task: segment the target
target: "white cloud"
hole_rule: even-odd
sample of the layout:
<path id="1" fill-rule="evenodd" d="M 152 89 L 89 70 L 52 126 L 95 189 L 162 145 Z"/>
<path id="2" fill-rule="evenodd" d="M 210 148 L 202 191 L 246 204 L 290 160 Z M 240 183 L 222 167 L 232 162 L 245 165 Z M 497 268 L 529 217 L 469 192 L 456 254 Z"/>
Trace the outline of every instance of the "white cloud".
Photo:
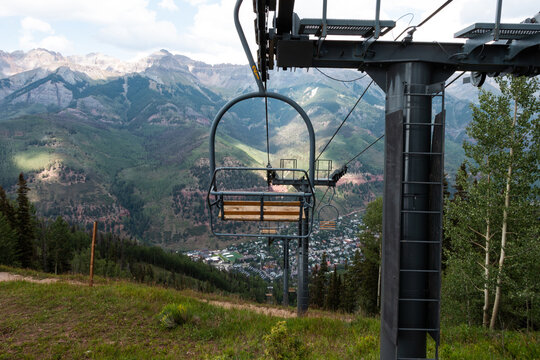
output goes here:
<path id="1" fill-rule="evenodd" d="M 106 43 L 112 44 L 122 48 L 127 48 L 133 50 L 146 50 L 158 47 L 168 47 L 175 46 L 179 39 L 175 26 L 171 22 L 163 21 L 146 21 L 146 23 L 141 23 L 130 26 L 125 26 L 121 24 L 113 24 L 102 27 L 99 33 L 100 40 Z"/>
<path id="2" fill-rule="evenodd" d="M 40 44 L 45 38 L 53 36 L 49 41 L 60 46 L 67 37 L 75 43 L 79 42 L 76 32 L 94 33 L 92 51 L 101 51 L 111 45 L 113 49 L 130 55 L 139 52 L 146 52 L 159 48 L 167 48 L 175 52 L 193 56 L 200 60 L 213 63 L 231 62 L 236 63 L 247 63 L 233 23 L 233 11 L 235 0 L 34 0 L 0 0 L 0 18 L 8 16 L 27 18 L 19 42 L 27 44 Z M 455 0 L 415 34 L 415 41 L 455 41 L 452 34 L 475 22 L 493 22 L 496 4 L 495 0 Z M 408 12 L 414 13 L 413 26 L 424 19 L 442 3 L 429 0 L 386 0 L 381 2 L 381 19 L 396 19 Z M 333 18 L 374 19 L 376 0 L 333 0 L 328 2 L 328 17 Z M 538 0 L 520 0 L 519 7 L 509 1 L 503 3 L 502 22 L 518 22 L 538 12 Z M 241 13 L 242 24 L 253 53 L 257 50 L 254 43 L 252 1 L 244 0 Z M 302 17 L 321 17 L 322 0 L 296 0 L 295 11 Z M 51 32 L 57 21 L 61 21 L 63 29 L 71 23 L 80 24 L 73 32 L 64 34 Z M 387 35 L 383 40 L 391 40 L 407 26 L 409 17 L 405 17 L 397 25 L 393 32 Z M 159 9 L 171 11 L 178 8 L 178 19 L 159 18 L 165 12 Z M 155 3 L 156 12 L 150 8 L 150 1 Z M 195 16 L 186 15 L 193 11 L 193 6 L 196 10 Z"/>
<path id="3" fill-rule="evenodd" d="M 28 31 L 30 32 L 35 31 L 47 33 L 52 33 L 54 32 L 50 24 L 41 20 L 30 17 L 25 17 L 21 22 L 21 26 L 23 30 L 24 31 Z"/>
<path id="4" fill-rule="evenodd" d="M 19 40 L 19 46 L 24 50 L 28 50 L 36 48 L 44 48 L 55 51 L 65 52 L 72 46 L 69 40 L 63 36 L 55 35 L 55 32 L 50 24 L 42 20 L 30 17 L 26 17 L 21 20 L 21 30 Z"/>
<path id="5" fill-rule="evenodd" d="M 39 42 L 37 47 L 47 49 L 64 53 L 69 50 L 72 46 L 71 42 L 63 36 L 47 36 Z"/>
<path id="6" fill-rule="evenodd" d="M 207 2 L 207 0 L 183 0 L 193 6 L 197 6 L 203 4 Z"/>
<path id="7" fill-rule="evenodd" d="M 161 8 L 172 11 L 176 11 L 179 9 L 177 5 L 175 4 L 174 0 L 163 0 L 157 5 Z"/>
<path id="8" fill-rule="evenodd" d="M 451 3 L 417 31 L 414 37 L 415 41 L 456 41 L 453 37 L 454 33 L 476 22 L 495 22 L 496 0 L 456 0 Z M 395 20 L 406 13 L 413 13 L 415 18 L 410 25 L 416 25 L 426 18 L 441 5 L 444 1 L 436 2 L 429 0 L 387 0 L 381 2 L 381 20 Z M 366 1 L 346 0 L 333 0 L 328 2 L 328 18 L 359 19 L 375 19 L 375 0 Z M 538 10 L 538 0 L 521 0 L 518 7 L 509 0 L 503 2 L 502 22 L 519 22 L 534 15 Z M 301 18 L 310 17 L 321 18 L 322 0 L 297 0 L 295 4 L 295 10 Z M 405 22 L 399 22 L 393 32 L 396 37 L 406 26 L 408 21 L 408 16 Z M 393 40 L 392 34 L 388 34 L 384 39 Z"/>
<path id="9" fill-rule="evenodd" d="M 194 24 L 189 28 L 188 33 L 183 39 L 190 48 L 185 53 L 189 56 L 210 63 L 226 63 L 245 64 L 248 62 L 243 50 L 234 25 L 233 14 L 235 0 L 221 0 L 216 3 L 199 5 L 197 14 L 194 17 Z M 256 51 L 253 32 L 253 24 L 254 14 L 252 10 L 252 1 L 245 1 L 240 13 L 241 21 L 249 43 L 253 52 Z"/>
<path id="10" fill-rule="evenodd" d="M 155 11 L 149 10 L 149 0 L 49 0 L 45 1 L 27 0 L 19 0 L 15 1 L 0 1 L 0 16 L 26 16 L 55 21 L 72 21 L 81 22 L 94 27 L 100 41 L 122 49 L 137 50 L 146 50 L 160 46 L 170 47 L 178 42 L 177 28 L 172 22 L 159 20 Z M 168 5 L 176 5 L 170 0 L 163 0 L 162 3 Z"/>

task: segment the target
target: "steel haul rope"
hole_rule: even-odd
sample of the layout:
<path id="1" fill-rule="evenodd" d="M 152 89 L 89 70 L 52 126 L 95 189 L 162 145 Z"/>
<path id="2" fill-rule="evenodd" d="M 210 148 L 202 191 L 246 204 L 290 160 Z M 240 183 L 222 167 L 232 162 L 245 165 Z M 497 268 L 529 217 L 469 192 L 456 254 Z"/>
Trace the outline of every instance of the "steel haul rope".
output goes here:
<path id="1" fill-rule="evenodd" d="M 335 137 L 341 128 L 347 120 L 354 110 L 367 91 L 373 83 L 374 82 L 372 79 L 371 81 L 356 102 L 342 122 L 336 130 L 330 139 L 326 144 L 318 156 L 317 155 L 316 161 L 319 159 L 322 154 L 327 148 L 331 142 Z"/>

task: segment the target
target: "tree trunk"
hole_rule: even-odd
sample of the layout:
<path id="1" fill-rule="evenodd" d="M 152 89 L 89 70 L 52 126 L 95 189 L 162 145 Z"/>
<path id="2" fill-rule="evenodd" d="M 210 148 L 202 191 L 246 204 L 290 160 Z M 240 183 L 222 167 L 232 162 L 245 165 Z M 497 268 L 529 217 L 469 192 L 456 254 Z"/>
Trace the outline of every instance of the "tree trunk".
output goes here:
<path id="1" fill-rule="evenodd" d="M 470 326 L 472 326 L 472 323 L 470 313 L 470 296 L 467 296 L 466 304 L 467 314 L 467 324 Z M 466 294 L 469 294 L 468 287 L 467 288 L 467 284 L 465 281 L 465 290 Z"/>
<path id="2" fill-rule="evenodd" d="M 483 326 L 488 328 L 489 322 L 489 282 L 490 270 L 489 272 L 490 258 L 489 254 L 490 248 L 490 222 L 489 217 L 486 222 L 485 247 L 485 251 L 484 274 L 484 294 L 483 317 Z"/>
<path id="3" fill-rule="evenodd" d="M 493 331 L 500 306 L 501 296 L 502 274 L 505 257 L 505 251 L 507 239 L 508 211 L 510 204 L 511 177 L 512 175 L 512 166 L 514 150 L 514 145 L 513 143 L 509 150 L 509 155 L 510 159 L 507 172 L 505 195 L 505 199 L 503 213 L 501 236 L 501 246 L 496 283 L 495 296 L 492 314 L 490 324 L 490 329 Z M 512 127 L 514 130 L 517 120 L 517 99 L 515 99 L 514 116 Z M 514 140 L 514 136 L 512 136 L 512 140 Z"/>
<path id="4" fill-rule="evenodd" d="M 381 265 L 379 265 L 378 268 L 378 278 L 377 295 L 377 308 L 380 311 L 381 290 Z"/>
<path id="5" fill-rule="evenodd" d="M 490 316 L 489 311 L 489 291 L 490 269 L 489 270 L 490 262 L 490 241 L 491 237 L 490 220 L 490 205 L 488 205 L 486 220 L 485 245 L 484 249 L 485 253 L 484 270 L 484 294 L 483 317 L 483 326 L 487 328 L 489 325 Z M 491 197 L 490 196 L 489 189 L 490 191 L 491 174 L 488 174 L 488 201 L 490 202 Z M 489 156 L 487 162 L 489 165 Z"/>
<path id="6" fill-rule="evenodd" d="M 512 168 L 511 164 L 508 169 L 508 174 L 505 195 L 505 203 L 503 211 L 503 216 L 501 242 L 501 247 L 498 268 L 496 284 L 494 304 L 493 305 L 493 310 L 490 323 L 490 328 L 492 331 L 495 327 L 495 323 L 498 312 L 500 305 L 501 296 L 502 274 L 505 257 L 505 250 L 507 238 L 508 211 L 510 196 L 510 179 Z M 513 152 L 511 147 L 510 154 Z"/>

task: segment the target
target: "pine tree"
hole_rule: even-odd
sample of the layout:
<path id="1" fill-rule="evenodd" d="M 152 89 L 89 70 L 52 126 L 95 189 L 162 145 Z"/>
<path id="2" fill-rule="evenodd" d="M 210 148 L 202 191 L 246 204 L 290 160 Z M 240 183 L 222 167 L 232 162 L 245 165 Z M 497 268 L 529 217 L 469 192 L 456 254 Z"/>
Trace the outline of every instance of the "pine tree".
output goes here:
<path id="1" fill-rule="evenodd" d="M 4 265 L 13 266 L 15 267 L 20 265 L 18 261 L 19 257 L 17 251 L 17 238 L 16 234 L 12 229 L 9 222 L 5 216 L 0 212 L 0 264 Z"/>
<path id="2" fill-rule="evenodd" d="M 334 269 L 330 279 L 326 296 L 325 308 L 331 310 L 336 311 L 340 306 L 341 288 L 341 284 L 340 277 L 338 274 L 336 265 L 334 265 Z"/>
<path id="3" fill-rule="evenodd" d="M 356 249 L 353 259 L 352 265 L 347 267 L 346 271 L 344 275 L 343 283 L 341 300 L 340 301 L 342 309 L 347 312 L 352 313 L 357 310 L 358 302 L 358 291 L 360 284 L 362 280 L 360 271 L 362 259 L 360 252 Z"/>
<path id="4" fill-rule="evenodd" d="M 11 201 L 8 199 L 4 189 L 0 186 L 0 212 L 3 213 L 9 223 L 11 228 L 13 229 L 16 225 L 15 209 Z"/>
<path id="5" fill-rule="evenodd" d="M 22 267 L 31 267 L 33 259 L 33 251 L 35 236 L 35 231 L 33 221 L 33 217 L 31 213 L 31 206 L 27 194 L 29 190 L 25 179 L 23 173 L 20 173 L 18 182 L 17 195 L 16 226 L 16 230 L 18 238 L 18 249 L 20 261 Z"/>
<path id="6" fill-rule="evenodd" d="M 59 216 L 48 228 L 47 237 L 47 244 L 49 259 L 55 274 L 57 274 L 69 270 L 69 262 L 72 256 L 71 247 L 71 236 L 68 223 Z"/>
<path id="7" fill-rule="evenodd" d="M 313 280 L 313 291 L 312 295 L 313 303 L 316 307 L 320 308 L 324 308 L 327 289 L 327 279 L 328 267 L 327 262 L 326 253 L 323 254 L 320 265 L 314 273 Z"/>
<path id="8" fill-rule="evenodd" d="M 467 193 L 465 186 L 467 186 L 467 181 L 468 175 L 467 173 L 466 162 L 462 162 L 455 176 L 453 187 L 454 188 L 453 197 L 451 199 L 451 195 L 448 191 L 448 194 L 444 196 L 444 201 L 447 205 L 450 202 L 462 201 L 466 201 Z M 446 270 L 446 268 L 448 261 L 448 257 L 452 252 L 452 243 L 450 237 L 444 232 L 442 239 L 442 271 Z M 456 219 L 452 219 L 454 227 L 457 220 Z M 445 217 L 444 221 L 446 221 L 448 217 Z"/>

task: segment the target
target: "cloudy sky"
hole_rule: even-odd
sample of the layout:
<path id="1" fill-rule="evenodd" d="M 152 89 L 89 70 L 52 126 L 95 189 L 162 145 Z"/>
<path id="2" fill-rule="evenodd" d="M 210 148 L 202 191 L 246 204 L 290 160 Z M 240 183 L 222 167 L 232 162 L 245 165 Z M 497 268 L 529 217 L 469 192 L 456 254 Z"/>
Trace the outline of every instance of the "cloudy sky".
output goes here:
<path id="1" fill-rule="evenodd" d="M 82 55 L 93 52 L 103 53 L 125 60 L 132 60 L 162 48 L 210 63 L 247 63 L 233 25 L 233 10 L 236 0 L 0 0 L 0 51 L 28 50 L 39 47 L 60 52 L 65 55 Z M 454 0 L 451 4 L 416 32 L 414 40 L 431 41 L 452 41 L 455 32 L 475 22 L 494 22 L 496 0 Z M 382 0 L 381 19 L 396 20 L 401 17 L 393 33 L 389 34 L 384 38 L 390 40 L 410 23 L 416 25 L 442 4 L 445 0 Z M 328 18 L 374 19 L 376 0 L 329 0 Z M 502 22 L 519 22 L 536 14 L 540 9 L 537 0 L 527 0 L 511 1 L 507 0 L 503 2 Z M 302 17 L 321 17 L 322 0 L 296 0 L 295 11 Z M 253 23 L 252 0 L 244 0 L 241 16 L 248 39 L 253 39 Z"/>

